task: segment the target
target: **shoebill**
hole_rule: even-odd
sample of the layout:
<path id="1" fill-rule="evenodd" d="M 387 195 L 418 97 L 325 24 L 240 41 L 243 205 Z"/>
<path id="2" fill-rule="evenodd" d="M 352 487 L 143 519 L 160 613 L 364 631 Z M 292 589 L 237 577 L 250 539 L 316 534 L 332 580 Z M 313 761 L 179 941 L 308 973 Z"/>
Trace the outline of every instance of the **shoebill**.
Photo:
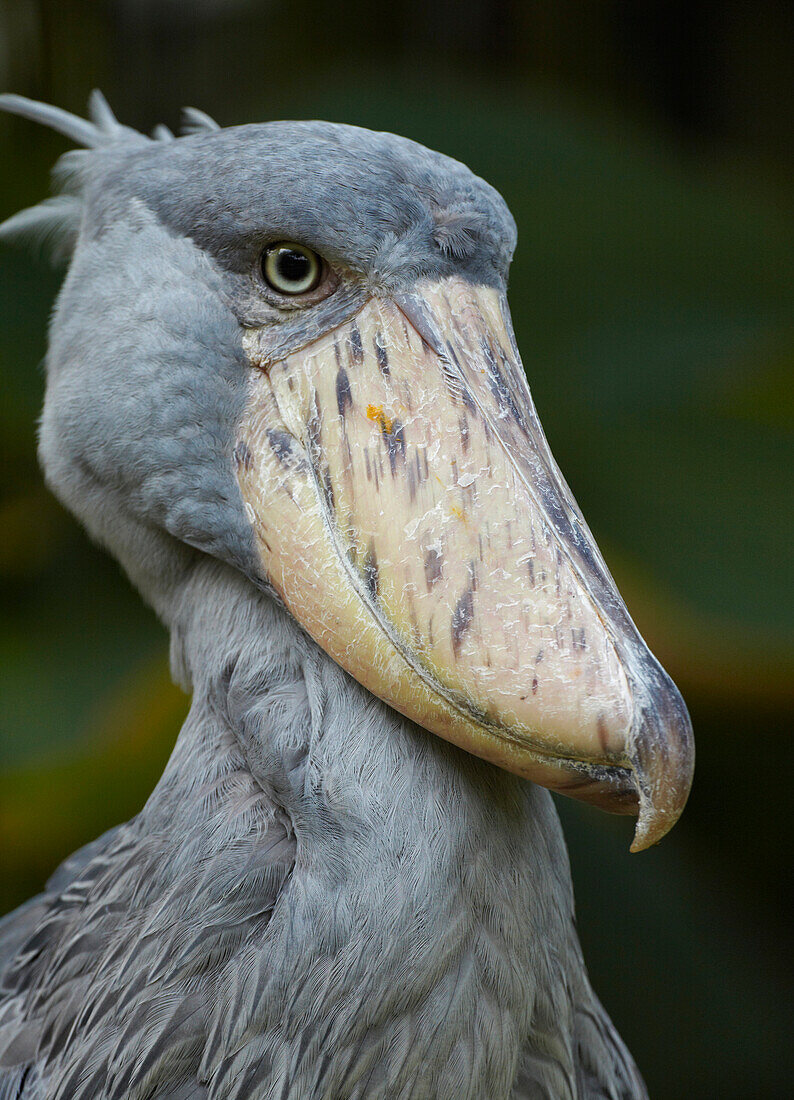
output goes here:
<path id="1" fill-rule="evenodd" d="M 192 693 L 192 706 L 162 778 L 141 812 L 68 859 L 37 897 L 0 924 L 0 1098 L 63 1100 L 493 1100 L 643 1097 L 642 1079 L 589 984 L 576 934 L 568 860 L 550 789 L 637 818 L 633 850 L 655 844 L 680 816 L 690 786 L 694 746 L 683 700 L 638 633 L 544 438 L 515 345 L 505 291 L 517 230 L 500 194 L 460 163 L 395 135 L 322 122 L 276 122 L 223 129 L 195 110 L 182 137 L 158 127 L 151 140 L 120 124 L 97 93 L 87 121 L 13 95 L 1 97 L 4 109 L 54 127 L 84 148 L 66 154 L 57 170 L 60 194 L 6 221 L 1 235 L 51 237 L 69 263 L 51 326 L 39 452 L 49 487 L 123 567 L 169 629 L 174 676 Z"/>

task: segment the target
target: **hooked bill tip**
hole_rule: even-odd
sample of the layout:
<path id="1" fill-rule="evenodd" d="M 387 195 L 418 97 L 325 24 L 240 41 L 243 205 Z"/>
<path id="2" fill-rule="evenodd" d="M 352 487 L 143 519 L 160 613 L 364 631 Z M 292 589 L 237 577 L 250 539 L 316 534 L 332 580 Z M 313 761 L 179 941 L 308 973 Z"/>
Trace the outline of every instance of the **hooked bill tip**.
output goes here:
<path id="1" fill-rule="evenodd" d="M 639 815 L 630 851 L 639 852 L 659 842 L 677 821 L 684 809 L 692 784 L 695 757 L 692 724 L 684 701 L 675 685 L 655 661 L 653 689 L 647 694 L 645 704 L 640 706 L 629 754 L 639 795 Z"/>

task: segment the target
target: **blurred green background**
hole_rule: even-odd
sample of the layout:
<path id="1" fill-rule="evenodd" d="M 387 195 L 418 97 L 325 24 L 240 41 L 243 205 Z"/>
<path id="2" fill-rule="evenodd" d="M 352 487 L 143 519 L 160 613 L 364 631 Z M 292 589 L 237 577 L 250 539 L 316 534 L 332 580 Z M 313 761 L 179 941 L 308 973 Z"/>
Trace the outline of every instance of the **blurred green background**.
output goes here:
<path id="1" fill-rule="evenodd" d="M 502 190 L 520 226 L 510 299 L 529 379 L 550 442 L 641 629 L 686 695 L 696 730 L 699 767 L 683 820 L 659 848 L 629 857 L 630 825 L 560 799 L 573 862 L 580 931 L 594 984 L 632 1049 L 656 1098 L 791 1096 L 791 1017 L 784 892 L 792 868 L 787 840 L 794 647 L 792 640 L 792 368 L 794 364 L 793 5 L 785 2 L 522 2 L 518 0 L 394 1 L 387 5 L 275 0 L 0 0 L 0 86 L 83 113 L 88 90 L 100 85 L 123 122 L 147 130 L 160 121 L 177 127 L 181 104 L 197 105 L 227 124 L 283 117 L 318 117 L 400 132 L 462 160 Z M 44 490 L 34 455 L 47 322 L 59 279 L 40 256 L 0 251 L 0 493 L 0 912 L 37 890 L 62 856 L 140 808 L 167 759 L 188 702 L 168 679 L 166 634 L 120 574 Z M 1 118 L 0 218 L 46 195 L 48 170 L 67 142 L 24 121 Z"/>

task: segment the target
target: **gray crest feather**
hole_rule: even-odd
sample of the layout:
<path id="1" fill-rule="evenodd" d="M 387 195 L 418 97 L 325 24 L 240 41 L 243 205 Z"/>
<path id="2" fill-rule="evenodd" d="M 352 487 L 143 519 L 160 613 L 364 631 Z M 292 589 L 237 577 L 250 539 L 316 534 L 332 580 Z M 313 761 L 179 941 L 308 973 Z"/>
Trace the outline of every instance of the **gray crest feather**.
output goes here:
<path id="1" fill-rule="evenodd" d="M 103 94 L 97 89 L 93 89 L 89 96 L 88 104 L 89 116 L 99 131 L 108 135 L 116 135 L 124 132 L 125 128 L 118 121 Z"/>
<path id="2" fill-rule="evenodd" d="M 147 138 L 133 129 L 119 124 L 101 92 L 94 90 L 89 98 L 89 110 L 90 120 L 86 120 L 57 107 L 14 94 L 0 94 L 0 109 L 46 126 L 64 135 L 79 145 L 89 149 L 98 148 L 121 140 L 125 141 L 146 142 Z"/>
<path id="3" fill-rule="evenodd" d="M 35 206 L 25 209 L 10 217 L 0 225 L 0 240 L 14 241 L 18 240 L 29 241 L 47 251 L 55 263 L 64 262 L 72 252 L 79 232 L 82 211 L 81 202 L 76 196 L 65 194 L 46 199 Z"/>
<path id="4" fill-rule="evenodd" d="M 79 145 L 91 148 L 97 144 L 97 128 L 94 123 L 80 118 L 60 108 L 28 99 L 15 94 L 0 94 L 0 109 L 46 126 L 64 135 Z"/>
<path id="5" fill-rule="evenodd" d="M 37 245 L 47 248 L 54 262 L 61 263 L 68 259 L 75 245 L 82 217 L 82 206 L 79 194 L 88 152 L 120 142 L 137 144 L 150 141 L 145 136 L 119 123 L 101 92 L 94 90 L 89 97 L 88 107 L 89 119 L 85 120 L 57 107 L 13 94 L 0 94 L 0 109 L 56 130 L 82 147 L 82 151 L 72 151 L 60 159 L 53 174 L 56 187 L 67 192 L 45 200 L 35 206 L 21 211 L 0 224 L 0 239 L 33 241 Z"/>
<path id="6" fill-rule="evenodd" d="M 154 127 L 152 134 L 153 140 L 164 142 L 168 142 L 174 140 L 174 134 L 168 127 L 163 124 L 159 124 Z"/>
<path id="7" fill-rule="evenodd" d="M 187 107 L 183 109 L 182 116 L 183 120 L 181 130 L 182 134 L 189 135 L 194 133 L 213 132 L 220 129 L 219 124 L 207 114 L 199 109 L 194 107 Z"/>
<path id="8" fill-rule="evenodd" d="M 90 93 L 88 104 L 88 119 L 83 119 L 60 108 L 13 94 L 0 94 L 0 109 L 53 129 L 76 143 L 82 149 L 71 151 L 60 158 L 53 172 L 56 188 L 69 193 L 55 196 L 16 214 L 0 224 L 0 239 L 29 241 L 48 250 L 54 262 L 61 263 L 68 259 L 74 247 L 79 231 L 82 213 L 79 195 L 91 151 L 118 144 L 143 144 L 174 141 L 175 136 L 169 128 L 161 124 L 155 127 L 151 139 L 135 130 L 120 123 L 102 93 L 96 89 Z M 195 108 L 185 108 L 183 134 L 220 130 L 217 123 L 203 112 Z"/>

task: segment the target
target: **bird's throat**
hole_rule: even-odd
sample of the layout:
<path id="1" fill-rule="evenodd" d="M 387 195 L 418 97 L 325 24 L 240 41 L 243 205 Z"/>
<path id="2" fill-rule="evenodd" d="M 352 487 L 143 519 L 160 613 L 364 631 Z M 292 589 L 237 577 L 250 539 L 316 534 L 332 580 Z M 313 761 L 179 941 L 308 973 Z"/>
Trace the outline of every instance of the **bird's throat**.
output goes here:
<path id="1" fill-rule="evenodd" d="M 196 761 L 208 761 L 207 737 L 238 749 L 272 819 L 294 837 L 294 865 L 282 878 L 266 924 L 246 947 L 245 966 L 256 970 L 258 985 L 239 999 L 237 1021 L 225 1023 L 224 1043 L 238 1043 L 255 1033 L 275 1051 L 290 1050 L 312 1021 L 327 1030 L 323 1043 L 331 1060 L 306 1059 L 288 1095 L 320 1095 L 319 1065 L 342 1086 L 376 1033 L 384 1048 L 379 1058 L 393 1077 L 385 1094 L 400 1096 L 411 1081 L 431 1080 L 438 1100 L 459 1095 L 455 1066 L 461 1041 L 473 1052 L 471 1072 L 480 1082 L 480 1095 L 507 1096 L 533 1018 L 547 994 L 548 959 L 569 957 L 578 967 L 566 855 L 549 793 L 467 754 L 404 719 L 347 676 L 274 602 L 232 571 L 214 564 L 197 569 L 183 607 L 194 609 L 175 629 L 175 649 L 194 683 L 194 706 L 163 782 L 172 790 L 181 773 L 204 812 L 227 817 L 234 807 L 216 802 L 212 811 L 196 783 Z M 401 1036 L 405 1057 L 384 1062 L 386 1048 Z M 254 891 L 236 901 L 256 909 L 260 902 Z M 267 844 L 267 831 L 237 843 Z M 242 981 L 238 973 L 224 976 L 222 981 Z"/>

